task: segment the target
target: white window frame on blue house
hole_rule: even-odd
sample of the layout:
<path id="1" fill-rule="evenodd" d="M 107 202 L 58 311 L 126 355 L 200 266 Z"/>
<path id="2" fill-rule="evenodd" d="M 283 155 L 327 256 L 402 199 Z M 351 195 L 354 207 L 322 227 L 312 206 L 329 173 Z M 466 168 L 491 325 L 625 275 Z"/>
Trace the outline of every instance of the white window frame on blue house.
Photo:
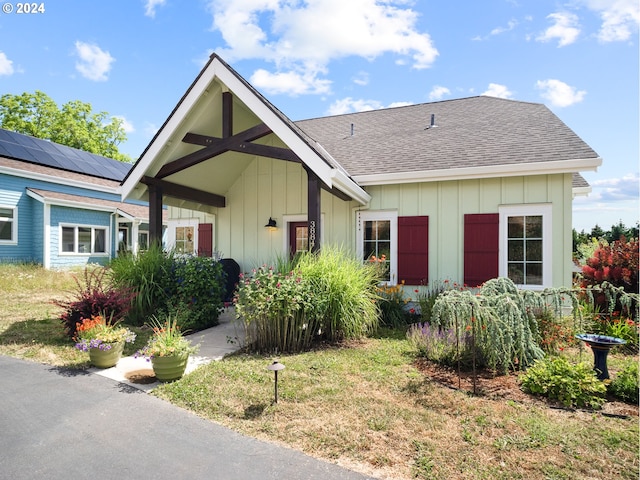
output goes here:
<path id="1" fill-rule="evenodd" d="M 68 255 L 81 256 L 110 256 L 110 249 L 111 239 L 109 231 L 109 227 L 97 225 L 59 224 L 59 255 L 62 256 Z M 89 251 L 79 251 L 80 242 L 79 241 L 79 229 L 90 229 L 90 247 Z M 64 237 L 63 235 L 64 229 L 73 229 L 74 238 L 73 241 L 73 251 L 63 248 Z M 97 229 L 104 231 L 104 251 L 95 251 L 96 233 Z"/>
<path id="2" fill-rule="evenodd" d="M 0 205 L 0 223 L 11 223 L 11 238 L 7 240 L 8 239 L 0 239 L 0 244 L 7 245 L 16 245 L 18 242 L 18 210 L 16 206 Z M 11 217 L 5 215 L 3 210 L 7 210 L 11 211 Z"/>

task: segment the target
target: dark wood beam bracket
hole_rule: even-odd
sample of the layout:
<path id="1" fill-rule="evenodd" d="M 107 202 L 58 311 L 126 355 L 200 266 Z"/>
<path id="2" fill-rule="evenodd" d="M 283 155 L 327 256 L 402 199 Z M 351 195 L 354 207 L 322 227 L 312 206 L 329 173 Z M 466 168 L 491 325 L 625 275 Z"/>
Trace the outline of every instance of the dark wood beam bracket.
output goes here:
<path id="1" fill-rule="evenodd" d="M 227 138 L 222 139 L 218 139 L 202 149 L 170 162 L 164 165 L 156 175 L 156 178 L 164 178 L 171 175 L 228 151 L 242 143 L 249 142 L 264 137 L 272 132 L 265 124 L 259 124 L 242 132 Z"/>
<path id="2" fill-rule="evenodd" d="M 141 180 L 142 183 L 150 187 L 153 187 L 161 191 L 163 195 L 208 205 L 215 207 L 224 208 L 226 205 L 226 198 L 223 196 L 191 188 L 144 175 Z"/>

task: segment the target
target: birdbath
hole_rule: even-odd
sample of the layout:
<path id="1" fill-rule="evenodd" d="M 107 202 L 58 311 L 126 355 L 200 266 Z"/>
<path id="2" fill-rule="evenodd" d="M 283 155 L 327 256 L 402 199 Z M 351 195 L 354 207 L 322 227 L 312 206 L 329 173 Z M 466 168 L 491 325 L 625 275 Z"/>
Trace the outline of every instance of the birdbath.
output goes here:
<path id="1" fill-rule="evenodd" d="M 586 343 L 592 349 L 594 356 L 594 370 L 596 371 L 598 379 L 603 380 L 608 379 L 609 375 L 607 367 L 607 357 L 610 350 L 615 346 L 626 344 L 625 340 L 615 337 L 593 334 L 579 334 L 575 337 Z"/>

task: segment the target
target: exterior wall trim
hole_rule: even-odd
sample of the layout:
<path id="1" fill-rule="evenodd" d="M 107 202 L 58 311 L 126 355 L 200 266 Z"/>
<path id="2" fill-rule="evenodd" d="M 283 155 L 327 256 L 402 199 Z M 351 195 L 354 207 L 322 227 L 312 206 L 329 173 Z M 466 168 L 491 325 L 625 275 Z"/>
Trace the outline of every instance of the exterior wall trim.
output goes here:
<path id="1" fill-rule="evenodd" d="M 590 159 L 581 159 L 553 162 L 529 163 L 489 166 L 445 169 L 382 174 L 362 175 L 357 175 L 352 178 L 361 186 L 432 182 L 443 181 L 459 181 L 464 180 L 515 176 L 548 175 L 563 173 L 571 173 L 579 171 L 595 171 L 602 163 L 602 159 L 598 157 Z"/>

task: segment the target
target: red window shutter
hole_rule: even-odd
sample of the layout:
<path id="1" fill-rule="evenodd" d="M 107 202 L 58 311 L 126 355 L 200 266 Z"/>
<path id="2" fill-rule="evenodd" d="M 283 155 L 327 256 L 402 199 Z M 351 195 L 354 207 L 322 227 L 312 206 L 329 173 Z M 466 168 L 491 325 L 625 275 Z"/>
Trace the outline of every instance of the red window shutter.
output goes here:
<path id="1" fill-rule="evenodd" d="M 470 287 L 475 287 L 492 278 L 498 277 L 499 267 L 499 214 L 464 214 L 464 283 Z"/>
<path id="2" fill-rule="evenodd" d="M 213 247 L 212 227 L 212 223 L 202 223 L 198 225 L 198 256 L 208 257 L 212 257 L 213 253 L 212 245 Z"/>
<path id="3" fill-rule="evenodd" d="M 428 216 L 415 216 L 411 217 L 398 217 L 398 282 L 404 282 L 409 285 L 418 285 L 428 283 L 428 253 L 429 225 Z"/>

